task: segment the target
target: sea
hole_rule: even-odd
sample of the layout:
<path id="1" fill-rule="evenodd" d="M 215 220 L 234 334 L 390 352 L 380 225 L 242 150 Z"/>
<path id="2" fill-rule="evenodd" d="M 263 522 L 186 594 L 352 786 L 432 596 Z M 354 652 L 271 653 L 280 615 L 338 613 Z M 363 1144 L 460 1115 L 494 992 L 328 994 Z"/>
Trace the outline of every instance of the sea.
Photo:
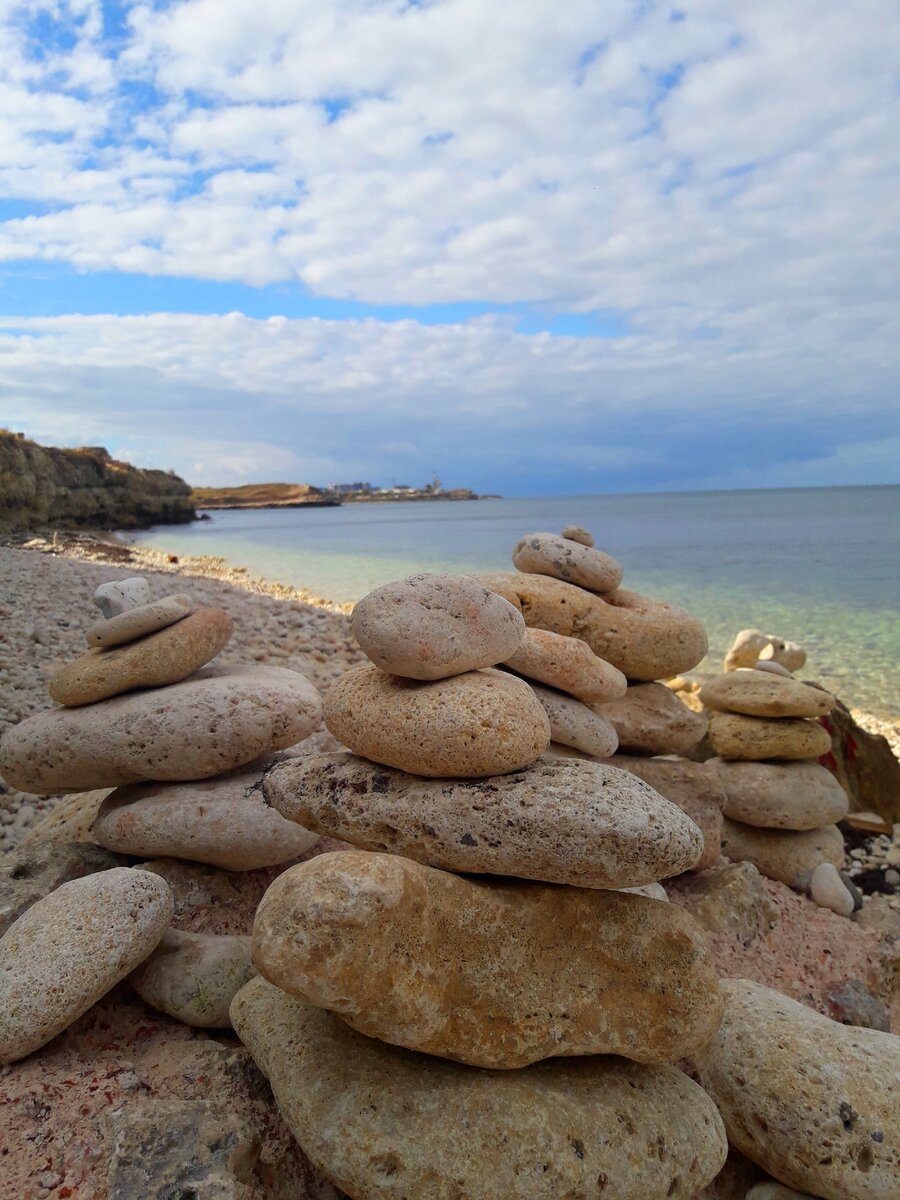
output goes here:
<path id="1" fill-rule="evenodd" d="M 623 563 L 625 587 L 668 600 L 693 612 L 707 627 L 711 651 L 699 670 L 716 672 L 737 631 L 751 627 L 802 644 L 809 660 L 800 676 L 821 681 L 851 706 L 890 718 L 900 717 L 900 680 L 897 669 L 900 646 L 900 485 L 451 501 L 351 503 L 340 507 L 213 511 L 209 521 L 153 529 L 128 538 L 172 554 L 221 556 L 255 576 L 298 587 L 339 603 L 355 601 L 377 585 L 420 571 L 472 572 L 511 569 L 511 549 L 522 535 L 537 531 L 559 531 L 570 522 L 588 527 L 599 547 Z"/>

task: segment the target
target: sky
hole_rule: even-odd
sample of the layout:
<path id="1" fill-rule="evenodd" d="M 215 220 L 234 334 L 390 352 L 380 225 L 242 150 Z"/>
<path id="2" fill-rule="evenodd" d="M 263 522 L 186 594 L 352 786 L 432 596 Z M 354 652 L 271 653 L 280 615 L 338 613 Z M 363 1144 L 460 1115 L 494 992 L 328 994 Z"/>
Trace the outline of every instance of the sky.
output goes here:
<path id="1" fill-rule="evenodd" d="M 445 485 L 513 495 L 883 483 L 900 480 L 900 11 L 895 0 L 673 0 L 515 0 L 324 0 L 143 2 L 0 0 L 0 423 L 50 445 L 100 445 L 137 465 L 173 469 L 198 486 L 262 481 L 420 483 L 437 473 Z"/>

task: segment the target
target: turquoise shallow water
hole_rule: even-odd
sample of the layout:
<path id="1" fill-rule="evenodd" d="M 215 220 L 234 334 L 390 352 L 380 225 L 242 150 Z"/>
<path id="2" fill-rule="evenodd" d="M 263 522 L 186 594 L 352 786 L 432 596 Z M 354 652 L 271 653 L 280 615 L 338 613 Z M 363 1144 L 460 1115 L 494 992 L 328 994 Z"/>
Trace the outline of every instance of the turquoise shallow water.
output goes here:
<path id="1" fill-rule="evenodd" d="M 625 586 L 659 596 L 689 609 L 706 624 L 711 646 L 705 668 L 716 670 L 737 630 L 752 626 L 804 644 L 810 658 L 803 674 L 834 688 L 848 704 L 886 715 L 900 715 L 898 598 L 900 594 L 900 487 L 849 488 L 571 497 L 461 502 L 417 502 L 345 505 L 339 508 L 225 511 L 212 513 L 212 520 L 185 527 L 163 527 L 137 535 L 134 540 L 175 554 L 221 555 L 263 577 L 309 590 L 339 602 L 355 600 L 377 585 L 419 570 L 475 571 L 511 568 L 512 545 L 525 533 L 579 523 L 593 530 L 598 545 L 623 562 Z"/>

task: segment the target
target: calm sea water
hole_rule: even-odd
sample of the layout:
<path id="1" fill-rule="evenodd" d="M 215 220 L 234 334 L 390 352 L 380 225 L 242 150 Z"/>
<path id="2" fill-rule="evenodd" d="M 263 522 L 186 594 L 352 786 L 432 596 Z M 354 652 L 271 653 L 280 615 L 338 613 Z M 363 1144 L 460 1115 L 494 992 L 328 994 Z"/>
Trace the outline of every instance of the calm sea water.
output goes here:
<path id="1" fill-rule="evenodd" d="M 737 630 L 752 626 L 805 645 L 809 658 L 804 674 L 834 688 L 847 703 L 880 713 L 900 716 L 898 597 L 900 593 L 900 487 L 849 488 L 600 496 L 460 502 L 411 502 L 347 505 L 339 508 L 225 511 L 212 513 L 212 520 L 185 527 L 163 527 L 136 536 L 137 541 L 180 555 L 219 555 L 267 579 L 305 588 L 335 601 L 353 601 L 381 583 L 421 570 L 479 571 L 511 568 L 510 553 L 519 536 L 537 530 L 558 531 L 571 522 L 591 528 L 598 545 L 621 561 L 625 569 L 624 586 L 653 594 L 689 609 L 706 624 L 711 646 L 705 669 L 716 670 Z"/>

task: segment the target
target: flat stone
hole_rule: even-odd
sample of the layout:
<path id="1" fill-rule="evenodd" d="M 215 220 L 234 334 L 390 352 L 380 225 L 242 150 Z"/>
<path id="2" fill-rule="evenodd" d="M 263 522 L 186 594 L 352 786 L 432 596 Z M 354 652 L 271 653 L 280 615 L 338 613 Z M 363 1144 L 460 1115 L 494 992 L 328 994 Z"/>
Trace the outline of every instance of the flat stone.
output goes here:
<path id="1" fill-rule="evenodd" d="M 786 678 L 793 678 L 789 670 L 781 664 L 771 660 L 759 660 L 753 665 L 753 669 L 763 672 L 772 674 Z"/>
<path id="2" fill-rule="evenodd" d="M 212 660 L 226 645 L 233 631 L 233 621 L 222 609 L 202 608 L 174 624 L 126 645 L 106 650 L 92 650 L 57 671 L 47 685 L 51 698 L 67 706 L 87 705 L 136 689 L 161 687 L 185 679 Z"/>
<path id="3" fill-rule="evenodd" d="M 715 753 L 723 759 L 754 761 L 777 759 L 815 759 L 829 752 L 831 748 L 831 738 L 827 730 L 815 720 L 788 718 L 776 719 L 744 716 L 735 714 L 713 712 L 709 720 L 708 736 Z"/>
<path id="4" fill-rule="evenodd" d="M 503 664 L 523 676 L 572 695 L 586 704 L 597 704 L 613 701 L 624 695 L 627 689 L 627 681 L 622 672 L 596 655 L 584 641 L 541 629 L 527 628 L 519 650 Z"/>
<path id="5" fill-rule="evenodd" d="M 776 907 L 768 893 L 760 873 L 752 863 L 745 861 L 702 872 L 683 881 L 674 896 L 673 902 L 686 908 L 709 933 L 726 935 L 747 948 L 756 940 L 769 934 L 776 924 L 778 915 Z"/>
<path id="6" fill-rule="evenodd" d="M 473 1068 L 387 1045 L 359 1034 L 334 1015 L 291 997 L 259 977 L 239 992 L 232 1005 L 233 1026 L 269 1080 L 284 1119 L 312 1163 L 350 1195 L 385 1200 L 475 1200 L 596 1200 L 603 1190 L 617 1200 L 689 1200 L 718 1170 L 727 1155 L 721 1120 L 704 1091 L 676 1067 L 647 1065 L 607 1056 L 538 1063 L 522 1070 L 501 1072 Z"/>
<path id="7" fill-rule="evenodd" d="M 133 577 L 118 581 L 112 581 L 99 586 L 94 593 L 93 600 L 105 618 L 109 619 L 129 610 L 146 605 L 150 600 L 149 583 L 142 577 Z"/>
<path id="8" fill-rule="evenodd" d="M 369 850 L 391 853 L 452 871 L 506 875 L 589 888 L 616 888 L 653 882 L 689 869 L 703 850 L 700 831 L 681 810 L 630 774 L 593 761 L 564 760 L 542 761 L 524 771 L 483 781 L 445 780 L 434 782 L 381 767 L 347 754 L 325 754 L 288 760 L 270 769 L 263 780 L 266 799 L 283 815 L 307 828 Z"/>
<path id="9" fill-rule="evenodd" d="M 28 909 L 0 940 L 0 1064 L 17 1061 L 43 1046 L 74 1021 L 150 954 L 173 918 L 173 901 L 166 883 L 148 872 L 126 868 L 116 868 L 64 883 Z"/>
<path id="10" fill-rule="evenodd" d="M 544 711 L 528 684 L 506 672 L 491 670 L 471 672 L 432 682 L 416 681 L 386 674 L 370 663 L 362 663 L 349 670 L 332 685 L 325 698 L 324 712 L 327 728 L 341 743 L 370 760 L 427 777 L 482 777 L 516 771 L 535 761 L 550 743 L 550 727 Z"/>
<path id="11" fill-rule="evenodd" d="M 136 608 L 131 609 L 109 619 L 103 620 L 90 627 L 86 634 L 87 644 L 93 648 L 109 648 L 129 642 L 172 625 L 195 611 L 195 605 L 188 594 L 175 594 Z"/>
<path id="12" fill-rule="evenodd" d="M 595 543 L 594 537 L 588 530 L 581 526 L 577 525 L 567 525 L 562 531 L 561 536 L 565 539 L 573 541 L 585 546 L 593 547 Z"/>
<path id="13" fill-rule="evenodd" d="M 615 726 L 620 749 L 625 753 L 643 755 L 688 754 L 706 735 L 708 720 L 704 714 L 692 711 L 670 688 L 660 683 L 651 682 L 631 685 L 624 696 L 614 702 L 601 704 L 599 711 Z"/>
<path id="14" fill-rule="evenodd" d="M 828 692 L 791 678 L 783 678 L 754 669 L 746 670 L 740 669 L 717 677 L 703 684 L 700 690 L 700 699 L 707 708 L 719 711 L 761 717 L 817 718 L 830 712 L 835 704 L 835 698 Z"/>
<path id="15" fill-rule="evenodd" d="M 537 685 L 531 685 L 534 693 L 548 717 L 552 741 L 577 749 L 596 758 L 607 758 L 615 753 L 618 742 L 615 728 L 609 720 L 575 698 Z"/>
<path id="16" fill-rule="evenodd" d="M 187 1025 L 208 1028 L 230 1028 L 229 1007 L 234 995 L 257 973 L 251 959 L 251 937 L 192 933 L 169 929 L 153 952 L 129 977 L 129 982 L 146 1003 Z"/>
<path id="17" fill-rule="evenodd" d="M 514 547 L 512 558 L 518 571 L 553 577 L 599 593 L 612 591 L 620 585 L 623 573 L 621 565 L 613 558 L 591 546 L 586 546 L 578 541 L 550 533 L 539 532 L 526 535 Z"/>
<path id="18" fill-rule="evenodd" d="M 900 1173 L 900 1112 L 896 1092 L 900 1061 L 900 1038 L 878 1031 L 844 1026 L 767 987 L 741 979 L 722 981 L 726 997 L 726 1014 L 716 1035 L 694 1058 L 701 1084 L 715 1102 L 725 1122 L 729 1142 L 785 1184 L 816 1196 L 856 1200 L 889 1200 L 896 1195 Z"/>
<path id="19" fill-rule="evenodd" d="M 706 634 L 701 624 L 687 612 L 663 602 L 620 588 L 601 597 L 574 585 L 545 575 L 507 572 L 479 576 L 487 587 L 501 595 L 521 610 L 528 626 L 547 629 L 563 635 L 581 637 L 600 658 L 609 662 L 632 680 L 654 680 L 671 677 L 692 669 L 702 660 L 708 648 Z"/>
<path id="20" fill-rule="evenodd" d="M 836 867 L 831 862 L 822 862 L 813 869 L 809 882 L 810 895 L 815 903 L 834 912 L 838 915 L 849 917 L 854 912 L 854 900 L 852 895 L 844 884 Z"/>
<path id="21" fill-rule="evenodd" d="M 830 862 L 836 867 L 842 867 L 844 859 L 844 843 L 839 829 L 832 825 L 808 831 L 799 831 L 764 829 L 742 824 L 725 817 L 723 829 L 722 852 L 734 862 L 749 861 L 765 876 L 795 887 L 802 877 L 823 862 Z"/>
<path id="22" fill-rule="evenodd" d="M 243 871 L 272 866 L 294 859 L 312 847 L 320 839 L 296 823 L 287 820 L 265 803 L 260 784 L 269 759 L 262 764 L 212 779 L 180 783 L 141 783 L 118 788 L 103 802 L 93 827 L 94 840 L 109 850 L 141 857 L 171 857 L 208 864 L 232 871 Z"/>
<path id="23" fill-rule="evenodd" d="M 117 697 L 84 708 L 52 710 L 32 717 L 7 731 L 0 741 L 0 775 L 15 789 L 38 794 L 114 787 L 134 782 L 198 779 L 221 774 L 273 750 L 285 748 L 307 737 L 319 724 L 322 706 L 315 687 L 298 672 L 268 666 L 256 667 L 206 668 L 190 679 L 169 687 Z"/>
<path id="24" fill-rule="evenodd" d="M 776 829 L 806 830 L 836 823 L 847 815 L 849 803 L 846 793 L 830 771 L 817 763 L 804 761 L 773 763 L 714 760 L 710 760 L 717 768 L 726 797 L 724 811 L 726 815 L 745 824 Z"/>
<path id="25" fill-rule="evenodd" d="M 0 936 L 28 909 L 64 883 L 119 866 L 121 860 L 97 846 L 84 843 L 62 845 L 52 842 L 33 842 L 26 845 L 20 845 L 0 856 Z"/>

